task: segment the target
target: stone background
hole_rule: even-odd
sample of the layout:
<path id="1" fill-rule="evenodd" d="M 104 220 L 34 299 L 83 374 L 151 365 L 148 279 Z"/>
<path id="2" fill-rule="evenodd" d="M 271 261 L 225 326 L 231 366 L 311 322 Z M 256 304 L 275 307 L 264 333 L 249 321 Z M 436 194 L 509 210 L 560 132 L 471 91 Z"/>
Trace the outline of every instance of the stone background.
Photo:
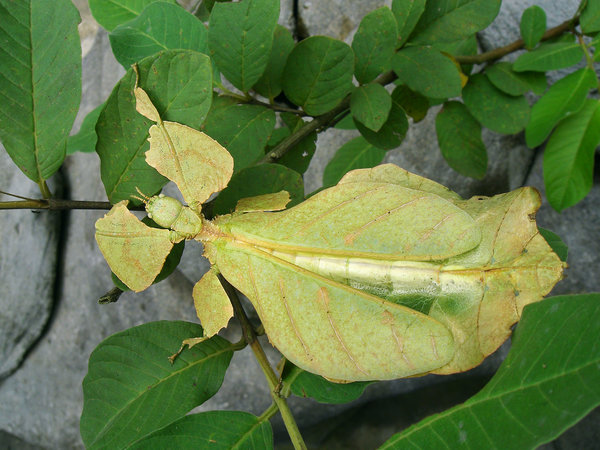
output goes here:
<path id="1" fill-rule="evenodd" d="M 82 449 L 78 426 L 82 405 L 81 382 L 86 373 L 89 354 L 102 339 L 118 331 L 153 320 L 166 319 L 196 320 L 191 298 L 191 288 L 207 268 L 199 247 L 187 244 L 181 268 L 164 281 L 140 294 L 125 293 L 117 304 L 98 306 L 97 299 L 112 287 L 110 272 L 94 242 L 94 222 L 105 213 L 97 211 L 44 212 L 7 211 L 0 213 L 0 427 L 0 449 Z M 432 376 L 372 384 L 358 401 L 347 405 L 317 405 L 308 399 L 293 398 L 290 403 L 310 448 L 373 448 L 395 432 L 425 416 L 463 401 L 482 387 L 497 368 L 509 348 L 505 345 L 481 366 L 467 373 L 445 377 Z M 402 147 L 388 153 L 385 160 L 447 185 L 464 196 L 503 192 L 525 184 L 535 186 L 543 193 L 541 151 L 526 148 L 522 134 L 515 137 L 483 132 L 490 158 L 488 174 L 482 182 L 466 178 L 450 170 L 442 158 L 434 138 L 435 109 L 420 124 L 412 125 Z M 558 215 L 545 203 L 538 215 L 538 224 L 558 233 L 569 245 L 568 277 L 555 288 L 555 294 L 600 291 L 597 270 L 599 261 L 598 224 L 600 189 L 597 176 L 592 192 L 584 201 Z M 76 133 L 85 114 L 104 101 L 124 71 L 113 58 L 106 33 L 92 20 L 85 0 L 74 0 L 82 14 L 83 96 L 80 113 L 73 129 Z M 324 34 L 350 42 L 362 16 L 387 2 L 372 0 L 298 0 L 296 13 L 293 0 L 282 0 L 281 24 L 292 27 L 301 21 L 311 35 Z M 199 409 L 238 409 L 260 414 L 270 403 L 266 383 L 249 349 L 235 354 L 221 391 Z M 492 26 L 479 35 L 479 44 L 484 51 L 518 39 L 518 23 L 523 10 L 534 3 L 543 7 L 548 15 L 548 26 L 555 26 L 570 17 L 577 8 L 577 0 L 504 0 L 501 13 Z M 102 200 L 106 198 L 99 176 L 99 161 L 96 154 L 77 154 L 68 158 L 59 173 L 51 181 L 51 189 L 67 199 Z M 325 164 L 342 144 L 357 135 L 353 131 L 329 130 L 319 136 L 317 152 L 305 177 L 307 193 L 319 187 Z M 547 448 L 588 448 L 600 442 L 600 414 L 597 410 Z M 0 189 L 36 198 L 38 188 L 22 175 L 2 150 L 0 154 Z M 281 422 L 273 421 L 276 437 L 283 436 Z M 265 343 L 274 363 L 279 355 Z"/>

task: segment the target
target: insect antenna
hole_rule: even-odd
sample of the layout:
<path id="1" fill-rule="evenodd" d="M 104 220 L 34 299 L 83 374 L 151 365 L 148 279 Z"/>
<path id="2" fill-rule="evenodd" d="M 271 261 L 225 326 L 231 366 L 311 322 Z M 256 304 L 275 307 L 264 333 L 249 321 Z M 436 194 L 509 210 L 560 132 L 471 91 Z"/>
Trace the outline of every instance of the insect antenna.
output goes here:
<path id="1" fill-rule="evenodd" d="M 138 187 L 136 187 L 136 191 L 140 194 L 140 196 L 134 195 L 129 196 L 132 198 L 140 201 L 146 205 L 150 199 L 151 198 L 147 196 L 143 193 L 141 191 Z"/>

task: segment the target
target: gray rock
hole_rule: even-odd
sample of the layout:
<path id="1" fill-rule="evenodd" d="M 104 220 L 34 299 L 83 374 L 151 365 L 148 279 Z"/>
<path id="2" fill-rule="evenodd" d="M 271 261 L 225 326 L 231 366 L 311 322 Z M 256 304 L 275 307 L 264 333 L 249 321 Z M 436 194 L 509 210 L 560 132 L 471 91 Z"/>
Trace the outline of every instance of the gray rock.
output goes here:
<path id="1" fill-rule="evenodd" d="M 523 11 L 529 7 L 535 5 L 539 6 L 546 12 L 547 20 L 547 28 L 552 28 L 568 20 L 574 16 L 580 2 L 577 0 L 504 0 L 498 15 L 490 27 L 487 28 L 478 34 L 478 39 L 484 51 L 503 46 L 521 38 L 519 25 Z"/>
<path id="2" fill-rule="evenodd" d="M 29 210 L 2 210 L 0 214 L 0 285 L 2 289 L 0 296 L 0 381 L 18 367 L 26 353 L 39 337 L 50 315 L 53 306 L 57 256 L 59 249 L 59 240 L 61 217 L 60 212 L 33 212 Z M 39 187 L 18 170 L 0 144 L 0 179 L 2 183 L 1 190 L 31 198 L 41 198 Z M 14 201 L 19 199 L 0 194 L 0 201 Z M 58 185 L 50 182 L 51 189 L 56 192 Z"/>
<path id="3" fill-rule="evenodd" d="M 325 35 L 340 39 L 350 43 L 353 36 L 360 21 L 367 13 L 384 5 L 391 6 L 391 0 L 330 0 L 326 1 L 298 0 L 298 16 L 308 35 Z"/>
<path id="4" fill-rule="evenodd" d="M 572 18 L 577 10 L 579 5 L 580 1 L 576 0 L 543 0 L 539 1 L 535 0 L 504 0 L 502 4 L 500 12 L 490 27 L 487 28 L 478 34 L 478 40 L 483 52 L 506 45 L 516 40 L 521 38 L 519 25 L 523 11 L 529 7 L 536 5 L 541 7 L 546 12 L 547 20 L 547 29 L 555 27 Z M 546 74 L 549 83 L 552 84 L 574 70 L 574 68 L 560 69 L 562 70 L 551 71 Z M 502 60 L 513 62 L 520 54 L 525 53 L 525 50 L 506 55 Z M 582 61 L 577 67 L 582 67 L 585 63 Z"/>

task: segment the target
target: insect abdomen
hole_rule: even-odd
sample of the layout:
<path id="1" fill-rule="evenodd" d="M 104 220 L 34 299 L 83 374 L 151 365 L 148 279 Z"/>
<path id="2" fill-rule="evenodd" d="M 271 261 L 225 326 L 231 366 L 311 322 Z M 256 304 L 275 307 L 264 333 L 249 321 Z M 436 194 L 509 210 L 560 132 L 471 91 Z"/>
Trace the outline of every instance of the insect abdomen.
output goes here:
<path id="1" fill-rule="evenodd" d="M 282 252 L 276 250 L 264 249 L 275 256 L 310 271 L 332 280 L 369 293 L 392 302 L 405 305 L 424 313 L 428 313 L 434 301 L 439 298 L 462 296 L 482 289 L 481 285 L 473 280 L 473 276 L 445 270 L 443 266 L 436 263 L 404 261 L 393 261 L 311 254 L 307 253 Z"/>

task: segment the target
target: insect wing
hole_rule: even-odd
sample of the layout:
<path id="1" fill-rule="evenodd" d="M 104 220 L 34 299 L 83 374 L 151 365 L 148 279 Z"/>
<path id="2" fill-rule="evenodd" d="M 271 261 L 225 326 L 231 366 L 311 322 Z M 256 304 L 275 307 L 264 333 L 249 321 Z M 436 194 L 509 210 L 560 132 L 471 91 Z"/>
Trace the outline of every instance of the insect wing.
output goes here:
<path id="1" fill-rule="evenodd" d="M 452 358 L 454 347 L 452 335 L 445 326 L 425 315 L 322 277 L 252 247 L 228 241 L 207 244 L 216 246 L 217 266 L 226 279 L 250 299 L 259 315 L 271 342 L 293 363 L 304 369 L 331 379 L 348 381 L 393 379 L 424 373 L 442 366 Z"/>
<path id="2" fill-rule="evenodd" d="M 371 258 L 420 261 L 441 260 L 467 252 L 479 244 L 481 237 L 479 227 L 469 214 L 459 208 L 453 203 L 435 194 L 408 188 L 400 185 L 380 182 L 354 182 L 341 184 L 320 192 L 297 206 L 277 213 L 258 213 L 242 214 L 225 219 L 232 234 L 264 247 Z"/>
<path id="3" fill-rule="evenodd" d="M 164 122 L 160 125 L 153 125 L 150 129 L 150 149 L 146 153 L 146 162 L 164 176 L 176 183 L 188 205 L 197 210 L 212 194 L 221 190 L 226 187 L 233 173 L 233 159 L 227 150 L 216 141 L 200 131 L 175 122 Z"/>
<path id="4" fill-rule="evenodd" d="M 351 170 L 340 180 L 338 184 L 354 183 L 359 182 L 378 182 L 392 184 L 396 184 L 408 188 L 428 192 L 434 194 L 451 201 L 462 200 L 460 196 L 446 187 L 433 181 L 407 171 L 393 164 L 383 164 L 372 168 Z"/>
<path id="5" fill-rule="evenodd" d="M 474 284 L 480 279 L 478 288 L 474 289 L 472 294 L 465 296 L 458 302 L 440 300 L 429 314 L 453 330 L 460 343 L 452 361 L 434 373 L 446 374 L 467 370 L 477 365 L 488 355 L 495 351 L 511 334 L 511 327 L 520 319 L 523 308 L 528 304 L 542 300 L 562 277 L 564 265 L 539 233 L 535 221 L 535 214 L 541 203 L 540 195 L 535 189 L 527 187 L 492 197 L 475 197 L 462 203 L 461 207 L 470 212 L 482 229 L 482 241 L 477 249 L 464 255 L 460 255 L 447 261 L 447 266 L 469 267 Z"/>
<path id="6" fill-rule="evenodd" d="M 102 218 L 96 222 L 96 240 L 100 249 L 113 272 L 122 281 L 132 290 L 138 292 L 150 286 L 163 267 L 166 258 L 174 245 L 169 238 L 170 230 L 151 228 L 144 224 L 126 208 L 127 200 L 118 203 Z"/>

